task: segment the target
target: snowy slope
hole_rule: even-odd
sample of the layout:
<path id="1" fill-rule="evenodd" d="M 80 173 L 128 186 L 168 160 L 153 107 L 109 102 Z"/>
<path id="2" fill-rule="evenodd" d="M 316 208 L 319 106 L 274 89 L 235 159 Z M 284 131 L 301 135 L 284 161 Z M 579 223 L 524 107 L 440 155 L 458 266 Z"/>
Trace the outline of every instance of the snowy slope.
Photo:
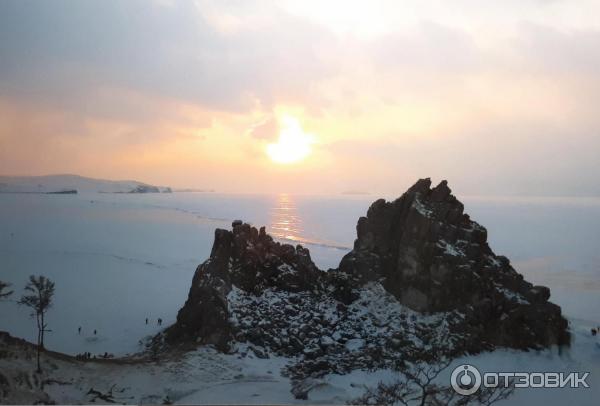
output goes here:
<path id="1" fill-rule="evenodd" d="M 293 359 L 271 355 L 267 359 L 258 358 L 246 345 L 237 345 L 230 354 L 220 353 L 209 347 L 201 347 L 194 351 L 183 353 L 175 352 L 154 360 L 150 357 L 81 361 L 54 353 L 43 355 L 43 376 L 34 376 L 35 356 L 32 348 L 14 346 L 4 347 L 0 342 L 0 347 L 7 356 L 0 359 L 0 372 L 8 383 L 8 396 L 3 398 L 0 392 L 0 403 L 15 403 L 28 404 L 41 400 L 53 400 L 59 404 L 92 403 L 105 404 L 110 402 L 95 397 L 91 390 L 107 394 L 112 390 L 112 400 L 117 403 L 140 404 L 171 402 L 181 404 L 343 404 L 361 395 L 365 388 L 375 386 L 379 381 L 390 382 L 396 378 L 395 372 L 385 369 L 370 371 L 358 369 L 346 374 L 328 374 L 314 381 L 307 400 L 296 400 L 291 392 L 292 381 L 281 373 Z M 582 371 L 591 372 L 588 379 L 589 389 L 518 389 L 506 400 L 499 403 L 508 405 L 559 404 L 595 405 L 600 387 L 600 347 L 596 338 L 590 336 L 585 321 L 573 321 L 574 341 L 572 348 L 560 354 L 554 349 L 526 352 L 510 350 L 500 350 L 456 359 L 437 381 L 440 385 L 448 385 L 450 373 L 455 366 L 465 363 L 473 364 L 482 371 Z M 42 393 L 40 382 L 42 378 L 46 382 Z"/>
<path id="2" fill-rule="evenodd" d="M 141 182 L 130 180 L 115 181 L 89 178 L 76 175 L 66 174 L 62 175 L 34 176 L 15 177 L 5 176 L 0 176 L 0 192 L 11 193 L 47 193 L 58 192 L 68 190 L 75 190 L 81 192 L 127 193 L 136 191 L 140 192 L 147 191 L 152 191 L 169 192 L 170 188 L 166 187 L 149 185 Z"/>

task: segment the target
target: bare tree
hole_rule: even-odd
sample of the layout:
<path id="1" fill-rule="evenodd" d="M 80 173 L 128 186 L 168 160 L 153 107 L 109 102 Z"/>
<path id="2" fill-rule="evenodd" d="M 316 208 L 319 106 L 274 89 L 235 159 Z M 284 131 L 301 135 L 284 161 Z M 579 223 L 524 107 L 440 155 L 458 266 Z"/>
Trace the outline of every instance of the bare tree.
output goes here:
<path id="1" fill-rule="evenodd" d="M 44 334 L 46 331 L 47 325 L 45 321 L 45 315 L 51 306 L 54 293 L 54 282 L 43 276 L 37 276 L 31 275 L 28 282 L 25 287 L 25 291 L 30 293 L 22 296 L 18 303 L 31 308 L 32 312 L 31 316 L 36 318 L 38 331 L 37 344 L 37 371 L 41 373 L 40 360 L 40 353 L 44 348 Z"/>
<path id="2" fill-rule="evenodd" d="M 512 384 L 505 387 L 481 387 L 476 393 L 469 396 L 463 396 L 456 393 L 452 387 L 435 383 L 436 378 L 450 365 L 448 359 L 434 364 L 422 363 L 411 366 L 401 373 L 399 377 L 392 383 L 379 383 L 375 388 L 368 388 L 362 396 L 349 403 L 355 405 L 401 405 L 405 406 L 420 405 L 451 405 L 455 406 L 474 405 L 491 405 L 498 401 L 508 398 L 514 390 Z"/>
<path id="3" fill-rule="evenodd" d="M 376 387 L 366 388 L 364 395 L 351 401 L 350 404 L 359 405 L 402 405 L 407 406 L 440 405 L 447 405 L 460 406 L 472 404 L 483 405 L 490 405 L 509 396 L 515 390 L 511 383 L 506 387 L 481 387 L 476 393 L 469 396 L 459 395 L 450 385 L 440 385 L 438 378 L 450 365 L 453 357 L 462 352 L 460 341 L 453 340 L 446 324 L 442 321 L 431 330 L 432 336 L 426 339 L 427 345 L 420 348 L 414 348 L 415 358 L 413 363 L 398 362 L 395 368 L 398 372 L 398 377 L 390 383 L 380 382 Z"/>
<path id="4" fill-rule="evenodd" d="M 416 364 L 406 368 L 396 380 L 389 384 L 381 382 L 374 388 L 368 388 L 363 396 L 351 402 L 352 404 L 379 405 L 388 405 L 399 404 L 407 406 L 410 405 L 422 405 L 435 403 L 440 395 L 445 392 L 445 388 L 432 383 L 439 375 L 443 371 L 447 368 L 450 362 L 448 359 L 440 363 L 429 364 L 425 363 Z"/>
<path id="5" fill-rule="evenodd" d="M 1 281 L 0 282 L 0 299 L 6 298 L 12 294 L 13 292 L 12 290 L 8 290 L 8 289 L 11 285 L 8 283 Z"/>

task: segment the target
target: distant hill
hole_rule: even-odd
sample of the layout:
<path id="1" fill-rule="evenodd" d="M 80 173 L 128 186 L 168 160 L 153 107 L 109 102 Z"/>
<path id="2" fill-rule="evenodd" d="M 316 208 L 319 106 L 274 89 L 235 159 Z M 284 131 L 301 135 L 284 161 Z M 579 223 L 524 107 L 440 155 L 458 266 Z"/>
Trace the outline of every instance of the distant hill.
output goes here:
<path id="1" fill-rule="evenodd" d="M 171 193 L 171 187 L 149 185 L 142 182 L 131 180 L 121 180 L 117 181 L 89 178 L 76 175 L 66 174 L 59 175 L 35 176 L 0 176 L 0 193 L 64 193 L 68 191 L 110 193 Z"/>

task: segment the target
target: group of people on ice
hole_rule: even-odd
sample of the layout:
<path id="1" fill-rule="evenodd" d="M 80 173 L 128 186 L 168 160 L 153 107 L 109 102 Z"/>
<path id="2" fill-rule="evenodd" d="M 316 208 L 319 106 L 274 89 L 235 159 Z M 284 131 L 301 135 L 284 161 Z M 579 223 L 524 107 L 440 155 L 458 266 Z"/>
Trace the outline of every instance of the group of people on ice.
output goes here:
<path id="1" fill-rule="evenodd" d="M 89 352 L 85 352 L 76 355 L 75 358 L 79 360 L 103 359 L 114 358 L 114 354 L 111 354 L 107 352 L 103 353 L 105 354 L 100 354 L 96 355 Z M 157 326 L 162 326 L 162 322 L 163 322 L 162 318 L 157 318 Z M 82 331 L 82 327 L 80 325 L 77 330 L 78 335 L 81 335 Z M 149 318 L 145 318 L 145 324 L 148 325 L 149 323 Z M 93 335 L 96 336 L 97 334 L 97 329 L 93 329 Z"/>
<path id="2" fill-rule="evenodd" d="M 158 318 L 157 320 L 157 324 L 158 326 L 162 326 L 162 322 L 163 322 L 162 318 Z M 82 328 L 80 325 L 78 328 L 78 333 L 80 336 L 82 332 Z M 145 318 L 145 324 L 148 325 L 149 323 L 149 318 Z M 97 335 L 97 331 L 95 328 L 93 331 L 93 335 Z"/>
<path id="3" fill-rule="evenodd" d="M 163 322 L 162 318 L 158 318 L 157 320 L 157 324 L 158 326 L 162 326 L 162 320 Z M 147 325 L 149 324 L 149 320 L 147 317 L 145 320 L 145 324 Z"/>
<path id="4" fill-rule="evenodd" d="M 75 358 L 79 360 L 101 359 L 105 359 L 114 358 L 114 354 L 110 354 L 106 352 L 104 354 L 100 354 L 97 356 L 94 354 L 89 353 L 91 352 L 85 352 L 76 355 Z"/>

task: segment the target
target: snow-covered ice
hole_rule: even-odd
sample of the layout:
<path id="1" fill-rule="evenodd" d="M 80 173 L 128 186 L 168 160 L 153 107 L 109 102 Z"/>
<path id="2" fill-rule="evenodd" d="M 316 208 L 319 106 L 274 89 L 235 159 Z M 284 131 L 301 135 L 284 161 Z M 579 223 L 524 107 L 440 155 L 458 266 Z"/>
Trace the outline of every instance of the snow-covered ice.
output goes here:
<path id="1" fill-rule="evenodd" d="M 263 196 L 186 193 L 140 195 L 82 193 L 73 195 L 0 194 L 0 279 L 12 283 L 17 297 L 30 274 L 44 274 L 56 282 L 56 300 L 47 317 L 51 331 L 47 337 L 47 348 L 72 354 L 88 351 L 97 354 L 106 352 L 122 355 L 142 350 L 139 341 L 161 330 L 155 320 L 163 318 L 163 327 L 173 322 L 186 297 L 195 267 L 209 256 L 215 227 L 229 228 L 231 221 L 238 218 L 269 228 L 273 222 L 273 210 L 281 200 L 276 196 Z M 502 350 L 460 360 L 487 368 L 536 370 L 567 369 L 590 371 L 591 389 L 578 392 L 520 390 L 509 400 L 522 404 L 543 401 L 555 405 L 567 399 L 562 395 L 575 396 L 575 404 L 589 404 L 600 395 L 600 348 L 596 339 L 590 336 L 589 329 L 600 324 L 600 258 L 596 250 L 600 243 L 600 201 L 596 200 L 495 200 L 465 197 L 466 211 L 488 229 L 490 244 L 496 252 L 510 258 L 516 269 L 532 282 L 549 286 L 552 291 L 552 301 L 562 306 L 575 334 L 573 348 L 559 356 L 555 351 L 521 352 Z M 131 402 L 159 402 L 167 395 L 182 402 L 296 403 L 289 391 L 289 382 L 278 374 L 287 360 L 274 357 L 264 360 L 249 355 L 242 360 L 235 355 L 222 355 L 203 349 L 188 355 L 181 364 L 147 366 L 89 363 L 82 372 L 74 370 L 68 373 L 84 375 L 100 388 L 117 381 L 130 388 Z M 303 221 L 291 240 L 307 243 L 315 262 L 323 268 L 334 267 L 352 244 L 357 218 L 366 212 L 372 197 L 287 197 L 295 199 L 294 215 Z M 357 371 L 345 376 L 327 375 L 310 393 L 309 402 L 341 403 L 360 393 L 362 385 L 392 376 L 389 371 L 366 372 Z M 35 327 L 26 310 L 10 302 L 0 304 L 0 329 L 31 341 L 35 340 Z M 68 403 L 89 389 L 82 382 L 78 390 L 72 385 L 54 387 L 58 401 Z M 166 379 L 169 385 L 156 385 Z"/>

